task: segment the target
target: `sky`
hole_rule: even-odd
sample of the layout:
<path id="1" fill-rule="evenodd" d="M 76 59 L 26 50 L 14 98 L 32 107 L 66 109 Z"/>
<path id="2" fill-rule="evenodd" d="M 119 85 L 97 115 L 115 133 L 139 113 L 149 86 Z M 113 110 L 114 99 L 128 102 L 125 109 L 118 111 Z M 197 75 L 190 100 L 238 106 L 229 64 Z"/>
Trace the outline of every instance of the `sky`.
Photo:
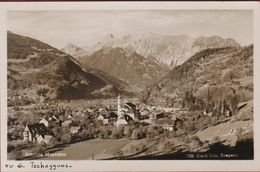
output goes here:
<path id="1" fill-rule="evenodd" d="M 57 48 L 62 48 L 69 42 L 73 43 L 79 46 L 84 47 L 91 46 L 104 38 L 108 34 L 112 34 L 116 37 L 119 37 L 130 34 L 139 34 L 150 33 L 150 32 L 158 34 L 175 35 L 185 34 L 192 37 L 205 36 L 220 36 L 224 38 L 233 38 L 243 46 L 253 43 L 253 11 L 249 10 L 110 10 L 95 11 L 90 10 L 88 11 L 9 11 L 7 18 L 7 26 L 8 30 L 14 33 L 34 38 L 49 44 Z"/>

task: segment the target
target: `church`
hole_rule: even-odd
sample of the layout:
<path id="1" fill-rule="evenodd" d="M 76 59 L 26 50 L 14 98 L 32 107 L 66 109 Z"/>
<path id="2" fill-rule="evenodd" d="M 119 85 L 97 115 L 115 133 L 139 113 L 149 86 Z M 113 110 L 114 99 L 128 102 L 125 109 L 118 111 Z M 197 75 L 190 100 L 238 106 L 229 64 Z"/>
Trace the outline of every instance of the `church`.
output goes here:
<path id="1" fill-rule="evenodd" d="M 117 98 L 117 111 L 118 119 L 115 123 L 116 128 L 117 127 L 121 125 L 125 125 L 129 124 L 130 120 L 135 121 L 139 120 L 139 112 L 136 108 L 136 105 L 130 102 L 123 103 L 123 107 L 122 104 L 122 102 L 120 94 Z"/>

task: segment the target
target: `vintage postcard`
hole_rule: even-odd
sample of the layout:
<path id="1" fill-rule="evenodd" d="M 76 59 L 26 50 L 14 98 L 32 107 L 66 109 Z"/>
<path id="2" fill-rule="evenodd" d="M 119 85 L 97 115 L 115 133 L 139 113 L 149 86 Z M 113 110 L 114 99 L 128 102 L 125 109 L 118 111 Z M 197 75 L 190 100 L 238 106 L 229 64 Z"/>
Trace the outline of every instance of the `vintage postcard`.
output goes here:
<path id="1" fill-rule="evenodd" d="M 1 67 L 1 171 L 133 171 L 214 170 L 259 170 L 259 144 L 257 136 L 259 127 L 257 92 L 258 69 L 257 50 L 259 34 L 259 3 L 220 3 L 132 2 L 33 3 L 0 3 Z"/>

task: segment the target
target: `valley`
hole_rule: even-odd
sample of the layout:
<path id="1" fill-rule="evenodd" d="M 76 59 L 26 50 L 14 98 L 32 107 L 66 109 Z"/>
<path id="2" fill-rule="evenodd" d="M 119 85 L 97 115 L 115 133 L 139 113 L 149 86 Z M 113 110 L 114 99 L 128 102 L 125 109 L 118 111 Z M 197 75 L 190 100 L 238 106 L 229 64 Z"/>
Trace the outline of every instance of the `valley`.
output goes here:
<path id="1" fill-rule="evenodd" d="M 251 150 L 253 143 L 253 93 L 254 89 L 253 80 L 253 45 L 242 46 L 232 39 L 224 39 L 218 36 L 193 38 L 185 35 L 176 36 L 149 34 L 136 37 L 128 35 L 118 39 L 111 34 L 88 50 L 74 45 L 70 43 L 60 50 L 38 40 L 13 33 L 7 32 L 8 44 L 8 158 L 14 160 L 26 160 L 39 159 L 50 160 L 123 159 L 190 159 L 190 154 L 205 153 L 210 153 L 219 146 L 223 148 L 223 154 L 230 152 L 237 155 L 233 159 L 244 158 L 244 152 L 240 154 L 240 145 L 247 144 L 246 150 L 251 153 L 245 155 L 248 160 L 254 158 Z"/>

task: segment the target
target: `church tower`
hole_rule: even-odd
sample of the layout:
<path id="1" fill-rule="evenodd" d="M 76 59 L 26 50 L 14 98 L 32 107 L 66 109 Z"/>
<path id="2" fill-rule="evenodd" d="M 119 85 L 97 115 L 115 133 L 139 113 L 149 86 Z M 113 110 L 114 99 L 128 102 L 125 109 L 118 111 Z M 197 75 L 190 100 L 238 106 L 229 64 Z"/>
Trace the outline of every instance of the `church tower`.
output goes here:
<path id="1" fill-rule="evenodd" d="M 122 115 L 122 111 L 121 102 L 121 98 L 120 94 L 117 98 L 117 115 L 120 116 Z"/>
<path id="2" fill-rule="evenodd" d="M 120 113 L 121 109 L 121 97 L 120 94 L 117 98 L 117 109 L 118 115 Z"/>

